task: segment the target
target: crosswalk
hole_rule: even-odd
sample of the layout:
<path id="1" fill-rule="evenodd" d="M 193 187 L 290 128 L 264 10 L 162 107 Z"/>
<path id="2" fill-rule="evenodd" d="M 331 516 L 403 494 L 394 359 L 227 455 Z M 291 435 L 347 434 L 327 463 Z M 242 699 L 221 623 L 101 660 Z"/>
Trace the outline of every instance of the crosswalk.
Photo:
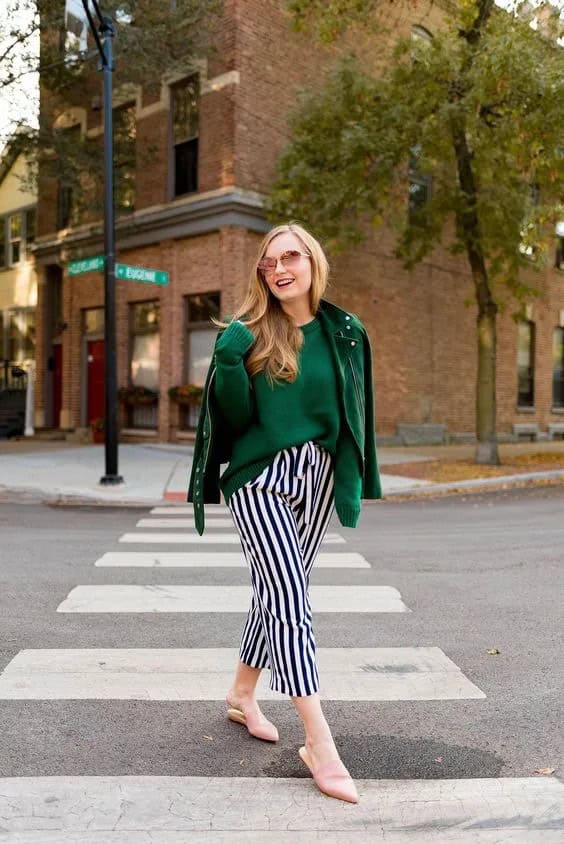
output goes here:
<path id="1" fill-rule="evenodd" d="M 73 776 L 6 777 L 0 780 L 0 841 L 15 844 L 176 844 L 198 842 L 392 842 L 396 844 L 482 843 L 555 844 L 563 841 L 564 786 L 558 780 L 534 777 L 409 780 L 356 779 L 361 801 L 355 806 L 323 797 L 308 778 L 224 776 Z M 228 613 L 246 614 L 251 596 L 251 588 L 225 580 L 229 571 L 247 567 L 226 506 L 206 507 L 207 530 L 201 538 L 194 530 L 191 506 L 156 507 L 118 540 L 136 546 L 132 551 L 110 550 L 92 560 L 93 568 L 107 574 L 107 584 L 75 584 L 55 608 L 60 615 L 107 614 L 117 625 L 121 614 L 179 613 L 212 621 Z M 223 702 L 238 657 L 237 647 L 137 647 L 130 641 L 126 647 L 24 648 L 0 672 L 0 701 L 68 701 Z M 486 696 L 439 647 L 347 647 L 343 641 L 340 647 L 317 647 L 322 700 L 345 702 L 482 701 Z M 370 562 L 359 553 L 349 551 L 341 534 L 328 532 L 315 565 L 330 583 L 313 583 L 310 589 L 313 614 L 351 614 L 359 620 L 385 613 L 413 614 L 394 583 L 346 585 L 341 573 L 371 570 Z M 148 568 L 158 579 L 157 569 L 176 570 L 180 576 L 195 569 L 208 583 L 153 582 L 148 584 L 112 582 L 113 577 Z M 281 701 L 280 696 L 270 691 L 265 670 L 256 689 L 259 700 Z M 184 545 L 183 550 L 159 550 L 159 546 Z M 236 551 L 217 550 L 226 544 L 239 545 Z"/>

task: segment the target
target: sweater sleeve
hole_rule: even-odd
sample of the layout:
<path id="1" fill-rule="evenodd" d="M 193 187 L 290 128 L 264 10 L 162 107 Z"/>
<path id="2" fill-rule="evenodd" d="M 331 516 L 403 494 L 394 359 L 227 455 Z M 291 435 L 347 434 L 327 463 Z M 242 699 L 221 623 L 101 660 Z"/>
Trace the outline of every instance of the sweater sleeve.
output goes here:
<path id="1" fill-rule="evenodd" d="M 348 527 L 356 527 L 361 510 L 362 474 L 360 466 L 357 472 L 350 470 L 355 462 L 359 462 L 357 447 L 347 427 L 342 425 L 338 436 L 335 465 L 335 505 L 342 524 Z"/>
<path id="2" fill-rule="evenodd" d="M 244 356 L 256 340 L 253 334 L 241 321 L 233 321 L 218 337 L 215 348 L 216 375 L 214 389 L 215 395 L 221 411 L 235 431 L 243 431 L 249 424 L 253 414 L 253 402 L 250 380 L 244 364 Z"/>

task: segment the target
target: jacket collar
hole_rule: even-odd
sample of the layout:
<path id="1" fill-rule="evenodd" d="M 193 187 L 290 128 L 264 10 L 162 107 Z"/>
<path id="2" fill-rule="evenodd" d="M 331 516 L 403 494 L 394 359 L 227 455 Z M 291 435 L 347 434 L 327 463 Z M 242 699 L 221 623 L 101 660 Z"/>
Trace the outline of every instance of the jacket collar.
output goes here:
<path id="1" fill-rule="evenodd" d="M 336 332 L 342 328 L 353 319 L 348 312 L 331 302 L 325 299 L 321 299 L 318 310 L 318 314 L 332 332 Z"/>

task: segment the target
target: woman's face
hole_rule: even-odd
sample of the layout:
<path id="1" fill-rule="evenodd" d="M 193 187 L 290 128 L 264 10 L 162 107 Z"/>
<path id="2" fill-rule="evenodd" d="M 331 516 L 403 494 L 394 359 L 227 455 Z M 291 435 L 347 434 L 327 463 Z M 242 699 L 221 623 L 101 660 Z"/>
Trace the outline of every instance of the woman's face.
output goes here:
<path id="1" fill-rule="evenodd" d="M 303 255 L 291 257 L 286 265 L 279 260 L 285 253 L 294 252 L 307 253 L 306 249 L 297 236 L 291 232 L 283 232 L 275 237 L 268 245 L 264 257 L 277 259 L 275 268 L 271 270 L 262 270 L 267 286 L 272 293 L 282 304 L 287 303 L 295 304 L 299 301 L 309 302 L 309 292 L 311 285 L 311 259 Z"/>

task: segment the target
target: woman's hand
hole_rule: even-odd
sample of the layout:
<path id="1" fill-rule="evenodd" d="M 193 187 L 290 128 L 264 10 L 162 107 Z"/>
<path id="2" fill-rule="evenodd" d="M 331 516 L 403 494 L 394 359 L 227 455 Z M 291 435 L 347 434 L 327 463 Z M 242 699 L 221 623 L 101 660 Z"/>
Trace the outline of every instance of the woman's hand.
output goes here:
<path id="1" fill-rule="evenodd" d="M 222 332 L 217 340 L 216 347 L 216 353 L 224 363 L 235 363 L 245 355 L 250 349 L 254 343 L 256 338 L 250 329 L 240 320 L 233 320 Z"/>

